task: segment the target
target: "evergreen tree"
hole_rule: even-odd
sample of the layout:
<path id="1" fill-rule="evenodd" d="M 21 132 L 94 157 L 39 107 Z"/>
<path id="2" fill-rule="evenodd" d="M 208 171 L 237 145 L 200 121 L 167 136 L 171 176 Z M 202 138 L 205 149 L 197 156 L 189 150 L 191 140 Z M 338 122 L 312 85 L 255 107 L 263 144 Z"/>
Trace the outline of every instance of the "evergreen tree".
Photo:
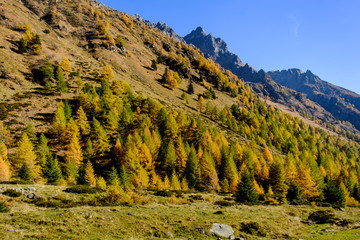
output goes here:
<path id="1" fill-rule="evenodd" d="M 324 201 L 330 203 L 332 206 L 337 207 L 344 207 L 345 205 L 345 196 L 344 191 L 333 182 L 331 181 L 327 181 L 326 186 L 323 192 L 324 197 Z"/>
<path id="2" fill-rule="evenodd" d="M 285 172 L 282 164 L 279 160 L 275 160 L 270 166 L 269 173 L 270 179 L 270 183 L 272 187 L 273 192 L 278 195 L 285 197 L 288 187 L 285 182 L 286 180 L 285 176 Z"/>
<path id="3" fill-rule="evenodd" d="M 157 65 L 156 60 L 152 60 L 151 68 L 155 71 L 157 70 Z"/>
<path id="4" fill-rule="evenodd" d="M 302 191 L 298 185 L 294 182 L 291 182 L 290 186 L 289 184 L 289 188 L 287 194 L 287 198 L 291 204 L 296 205 L 302 204 L 302 200 L 301 195 L 302 195 Z"/>
<path id="5" fill-rule="evenodd" d="M 86 115 L 82 107 L 80 106 L 75 116 L 75 121 L 79 129 L 80 129 L 81 135 L 88 135 L 90 132 L 90 126 Z"/>
<path id="6" fill-rule="evenodd" d="M 47 159 L 50 155 L 51 154 L 50 149 L 48 146 L 48 141 L 44 134 L 41 134 L 39 140 L 38 147 L 37 145 L 38 155 L 38 160 L 39 164 L 41 167 L 45 167 L 45 163 L 47 162 Z"/>
<path id="7" fill-rule="evenodd" d="M 95 176 L 93 167 L 90 161 L 87 161 L 85 168 L 85 175 L 86 183 L 91 186 L 95 186 L 96 184 L 96 178 Z"/>
<path id="8" fill-rule="evenodd" d="M 86 173 L 86 163 L 83 163 L 79 169 L 78 167 L 77 177 L 76 175 L 76 180 L 77 184 L 83 185 L 87 184 Z"/>
<path id="9" fill-rule="evenodd" d="M 66 153 L 65 157 L 67 162 L 74 162 L 78 168 L 82 164 L 83 160 L 83 155 L 82 151 L 77 134 L 75 132 L 72 136 L 71 140 L 70 138 L 70 143 L 68 144 Z"/>
<path id="10" fill-rule="evenodd" d="M 112 167 L 111 170 L 108 175 L 107 181 L 108 185 L 115 186 L 119 186 L 121 183 L 121 181 L 120 181 L 118 173 L 115 167 Z"/>
<path id="11" fill-rule="evenodd" d="M 25 40 L 23 39 L 25 38 L 20 38 L 18 49 L 19 52 L 22 53 L 23 53 L 27 52 L 27 45 Z"/>
<path id="12" fill-rule="evenodd" d="M 57 159 L 55 158 L 50 154 L 51 155 L 48 155 L 43 174 L 44 178 L 46 178 L 48 183 L 57 183 L 60 179 L 61 181 L 62 175 L 61 169 L 60 167 Z"/>
<path id="13" fill-rule="evenodd" d="M 113 80 L 115 76 L 114 77 L 114 72 L 111 66 L 109 65 L 105 65 L 103 68 L 102 72 L 101 73 L 102 78 L 111 81 L 109 80 Z"/>
<path id="14" fill-rule="evenodd" d="M 10 167 L 7 161 L 3 159 L 3 158 L 0 154 L 0 181 L 9 181 L 11 176 L 11 172 Z"/>
<path id="15" fill-rule="evenodd" d="M 125 189 L 130 188 L 131 184 L 130 182 L 130 178 L 125 167 L 126 166 L 122 166 L 120 172 L 119 177 L 121 185 L 125 188 Z"/>
<path id="16" fill-rule="evenodd" d="M 52 128 L 54 133 L 55 134 L 59 137 L 62 136 L 65 130 L 66 126 L 66 118 L 64 108 L 64 103 L 62 102 L 61 101 L 55 113 L 55 117 L 52 124 Z"/>
<path id="17" fill-rule="evenodd" d="M 66 119 L 66 120 L 70 120 L 72 117 L 72 110 L 69 100 L 65 100 L 64 103 L 64 112 Z"/>
<path id="18" fill-rule="evenodd" d="M 62 93 L 67 93 L 68 91 L 67 83 L 65 82 L 64 77 L 63 71 L 61 67 L 58 66 L 57 68 L 56 66 L 55 75 L 57 87 L 57 90 Z"/>
<path id="19" fill-rule="evenodd" d="M 64 57 L 60 64 L 60 66 L 64 72 L 65 71 L 70 72 L 72 69 L 70 61 L 69 62 L 68 58 Z"/>
<path id="20" fill-rule="evenodd" d="M 258 201 L 258 195 L 255 189 L 253 178 L 253 176 L 247 171 L 245 171 L 242 175 L 241 180 L 238 184 L 234 195 L 235 199 L 236 202 L 253 205 L 257 203 Z"/>
<path id="21" fill-rule="evenodd" d="M 170 190 L 181 190 L 181 185 L 179 180 L 175 172 L 174 170 L 171 176 Z"/>
<path id="22" fill-rule="evenodd" d="M 196 150 L 192 147 L 189 154 L 186 169 L 186 171 L 185 171 L 188 182 L 190 188 L 194 188 L 199 187 L 199 186 L 201 182 L 201 173 L 198 160 L 195 151 Z"/>
<path id="23" fill-rule="evenodd" d="M 92 144 L 92 142 L 90 138 L 89 137 L 86 143 L 86 147 L 84 153 L 85 158 L 89 160 L 90 159 L 92 158 L 94 154 Z"/>
<path id="24" fill-rule="evenodd" d="M 32 181 L 33 177 L 33 175 L 27 163 L 27 162 L 24 161 L 22 164 L 22 165 L 19 171 L 19 177 L 24 181 L 28 183 Z"/>
<path id="25" fill-rule="evenodd" d="M 109 137 L 100 122 L 95 118 L 93 120 L 94 129 L 93 136 L 94 136 L 93 147 L 95 151 L 98 155 L 102 155 L 106 152 L 110 150 Z"/>
<path id="26" fill-rule="evenodd" d="M 194 94 L 194 87 L 192 81 L 190 80 L 188 87 L 187 93 L 188 92 L 190 94 Z"/>
<path id="27" fill-rule="evenodd" d="M 34 145 L 36 145 L 38 140 L 36 132 L 35 132 L 31 123 L 29 123 L 24 130 L 24 131 L 27 135 L 29 139 L 32 143 Z"/>
<path id="28" fill-rule="evenodd" d="M 25 164 L 26 170 L 28 169 L 30 173 L 30 177 L 35 179 L 39 177 L 39 166 L 36 166 L 36 159 L 37 157 L 33 149 L 33 146 L 26 133 L 24 133 L 21 138 L 18 144 L 18 148 L 16 152 L 15 153 L 14 164 L 16 168 L 24 167 L 24 162 Z"/>

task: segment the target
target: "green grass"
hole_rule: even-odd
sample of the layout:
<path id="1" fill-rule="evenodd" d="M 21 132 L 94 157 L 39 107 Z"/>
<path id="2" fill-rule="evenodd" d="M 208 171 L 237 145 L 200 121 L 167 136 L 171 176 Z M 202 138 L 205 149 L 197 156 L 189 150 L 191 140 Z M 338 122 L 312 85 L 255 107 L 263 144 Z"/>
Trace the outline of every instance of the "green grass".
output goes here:
<path id="1" fill-rule="evenodd" d="M 360 229 L 350 229 L 360 225 L 360 209 L 347 208 L 345 212 L 334 211 L 336 217 L 353 221 L 354 223 L 346 227 L 341 227 L 329 224 L 319 225 L 302 223 L 312 211 L 326 208 L 314 208 L 310 206 L 253 206 L 237 205 L 226 207 L 221 207 L 212 203 L 225 197 L 214 194 L 202 194 L 203 200 L 190 201 L 192 194 L 184 194 L 184 198 L 154 196 L 148 192 L 144 192 L 145 197 L 149 200 L 147 204 L 135 204 L 131 206 L 97 207 L 83 206 L 71 208 L 46 208 L 38 207 L 34 204 L 21 201 L 24 196 L 19 199 L 0 195 L 10 203 L 10 212 L 0 214 L 0 235 L 2 239 L 168 239 L 170 232 L 177 239 L 217 239 L 216 237 L 207 235 L 213 223 L 217 222 L 227 224 L 233 227 L 236 236 L 240 236 L 246 239 L 270 239 L 274 238 L 281 239 L 360 239 Z M 52 200 L 57 199 L 64 199 L 79 201 L 83 198 L 90 198 L 97 195 L 85 194 L 67 193 L 63 191 L 66 187 L 59 186 L 35 185 L 37 189 L 36 193 L 46 199 Z M 266 237 L 252 236 L 240 231 L 243 223 L 257 222 L 262 232 L 266 233 Z M 27 185 L 11 185 L 17 188 L 24 187 Z"/>

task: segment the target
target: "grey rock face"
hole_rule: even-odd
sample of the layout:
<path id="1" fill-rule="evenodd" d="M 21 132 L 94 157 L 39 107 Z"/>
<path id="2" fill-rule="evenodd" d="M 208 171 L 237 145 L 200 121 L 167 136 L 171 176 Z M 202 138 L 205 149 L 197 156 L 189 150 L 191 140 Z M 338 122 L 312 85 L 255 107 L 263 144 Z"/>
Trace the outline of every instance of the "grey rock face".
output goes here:
<path id="1" fill-rule="evenodd" d="M 163 32 L 164 34 L 174 38 L 178 41 L 183 42 L 185 42 L 185 40 L 174 31 L 174 30 L 164 23 L 160 22 L 159 22 L 154 26 Z"/>
<path id="2" fill-rule="evenodd" d="M 234 230 L 229 225 L 217 223 L 213 223 L 213 225 L 211 229 L 210 228 L 210 233 L 211 233 L 216 236 L 219 237 L 232 239 L 236 238 L 234 236 Z"/>
<path id="3" fill-rule="evenodd" d="M 235 72 L 236 70 L 244 65 L 238 56 L 230 52 L 229 51 L 226 43 L 220 38 L 216 38 L 210 34 L 206 34 L 203 28 L 198 27 L 189 34 L 184 37 L 184 39 L 188 44 L 192 44 L 201 50 L 205 55 L 207 57 L 218 63 L 225 68 Z"/>

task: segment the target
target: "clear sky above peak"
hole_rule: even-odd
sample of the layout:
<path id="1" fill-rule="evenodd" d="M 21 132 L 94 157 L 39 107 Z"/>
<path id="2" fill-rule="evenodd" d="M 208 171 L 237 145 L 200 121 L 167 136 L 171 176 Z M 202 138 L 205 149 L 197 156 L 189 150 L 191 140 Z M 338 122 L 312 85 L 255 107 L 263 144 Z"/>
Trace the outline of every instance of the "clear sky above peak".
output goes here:
<path id="1" fill-rule="evenodd" d="M 291 68 L 298 68 L 304 71 L 308 69 L 324 80 L 356 92 L 360 94 L 360 1 L 356 0 L 339 1 L 331 0 L 325 1 L 317 0 L 313 1 L 307 0 L 256 0 L 252 1 L 236 0 L 219 1 L 211 0 L 195 0 L 170 1 L 160 0 L 152 1 L 138 0 L 126 1 L 102 0 L 103 3 L 118 10 L 126 12 L 132 15 L 137 13 L 145 19 L 155 23 L 160 21 L 172 27 L 180 36 L 184 36 L 199 26 L 203 27 L 206 33 L 210 33 L 215 37 L 220 37 L 227 43 L 230 51 L 237 54 L 244 63 L 248 63 L 256 69 L 273 70 L 279 70 Z"/>

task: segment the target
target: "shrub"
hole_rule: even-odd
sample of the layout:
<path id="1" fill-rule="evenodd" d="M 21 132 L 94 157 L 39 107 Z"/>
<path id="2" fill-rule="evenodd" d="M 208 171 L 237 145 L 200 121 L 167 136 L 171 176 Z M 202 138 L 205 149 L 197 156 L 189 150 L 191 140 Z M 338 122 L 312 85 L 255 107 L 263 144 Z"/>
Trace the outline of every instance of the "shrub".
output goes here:
<path id="1" fill-rule="evenodd" d="M 167 197 L 171 197 L 173 194 L 171 191 L 167 190 L 160 190 L 154 193 L 155 196 Z"/>
<path id="2" fill-rule="evenodd" d="M 215 205 L 224 206 L 222 207 L 232 206 L 236 204 L 233 202 L 222 200 L 221 200 L 214 202 Z"/>
<path id="3" fill-rule="evenodd" d="M 256 222 L 250 222 L 248 223 L 241 223 L 240 231 L 241 231 L 248 234 L 264 237 L 266 236 L 266 233 L 261 229 L 260 225 Z"/>
<path id="4" fill-rule="evenodd" d="M 197 194 L 198 195 L 192 195 L 188 197 L 192 199 L 195 200 L 204 200 L 204 199 L 201 195 Z"/>
<path id="5" fill-rule="evenodd" d="M 329 211 L 321 210 L 313 212 L 308 216 L 308 220 L 309 220 L 318 224 L 324 224 L 328 223 L 332 224 L 336 222 L 338 220 L 335 216 L 333 212 Z"/>
<path id="6" fill-rule="evenodd" d="M 65 192 L 69 193 L 86 194 L 92 194 L 100 192 L 103 192 L 103 190 L 89 186 L 81 185 L 77 185 L 70 187 L 64 190 Z"/>
<path id="7" fill-rule="evenodd" d="M 4 202 L 0 202 L 0 213 L 3 213 L 11 211 L 10 210 L 6 205 Z"/>
<path id="8" fill-rule="evenodd" d="M 16 191 L 17 190 L 12 189 L 8 189 L 3 192 L 1 193 L 4 195 L 6 195 L 10 197 L 18 197 L 22 195 L 21 193 Z"/>

